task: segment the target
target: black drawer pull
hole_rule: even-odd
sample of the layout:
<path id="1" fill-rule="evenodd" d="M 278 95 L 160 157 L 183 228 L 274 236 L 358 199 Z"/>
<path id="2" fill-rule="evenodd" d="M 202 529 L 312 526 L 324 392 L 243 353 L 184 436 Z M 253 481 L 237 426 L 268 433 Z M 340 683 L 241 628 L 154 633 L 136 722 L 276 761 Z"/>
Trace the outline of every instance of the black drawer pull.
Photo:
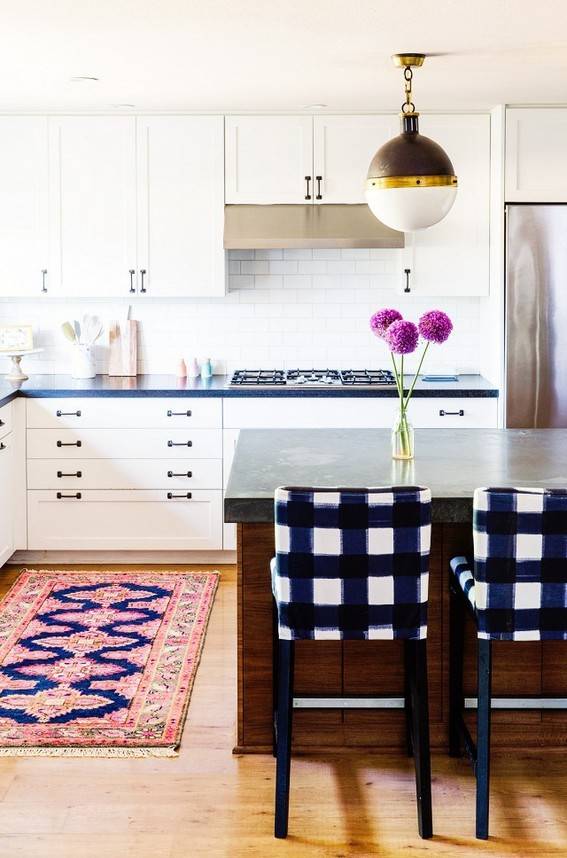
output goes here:
<path id="1" fill-rule="evenodd" d="M 7 446 L 2 442 L 0 442 L 0 451 L 7 449 Z"/>
<path id="2" fill-rule="evenodd" d="M 81 448 L 79 447 L 82 447 L 82 441 L 70 442 L 63 442 L 59 440 L 57 442 L 57 448 L 74 446 Z"/>
<path id="3" fill-rule="evenodd" d="M 192 497 L 192 493 L 190 492 L 185 493 L 187 494 L 173 494 L 172 492 L 168 492 L 167 495 L 167 499 L 191 499 Z"/>
<path id="4" fill-rule="evenodd" d="M 67 416 L 73 416 L 80 417 L 82 413 L 80 409 L 75 412 L 62 412 L 61 410 L 57 410 L 56 412 L 56 416 L 58 417 Z"/>
<path id="5" fill-rule="evenodd" d="M 61 471 L 57 471 L 57 476 L 58 478 L 69 477 L 74 477 L 81 478 L 82 476 L 82 471 L 78 470 L 79 471 L 68 473 L 66 473 Z"/>
<path id="6" fill-rule="evenodd" d="M 78 500 L 82 498 L 82 496 L 81 492 L 78 492 L 74 494 L 62 494 L 61 492 L 57 492 L 57 499 L 76 499 Z"/>
<path id="7" fill-rule="evenodd" d="M 182 442 L 174 442 L 170 439 L 167 443 L 168 448 L 169 447 L 182 446 L 192 447 L 192 441 Z"/>
<path id="8" fill-rule="evenodd" d="M 177 416 L 182 416 L 191 417 L 192 415 L 191 409 L 184 412 L 175 412 L 171 410 L 167 410 L 167 415 L 168 417 Z"/>
<path id="9" fill-rule="evenodd" d="M 4 421 L 0 419 L 0 427 L 4 426 L 5 424 L 6 426 L 5 421 Z"/>
<path id="10" fill-rule="evenodd" d="M 449 412 L 442 409 L 440 409 L 439 412 L 439 416 L 443 417 L 446 416 L 464 416 L 464 411 L 463 409 L 459 409 L 458 411 L 453 412 Z"/>
<path id="11" fill-rule="evenodd" d="M 185 472 L 181 473 L 176 473 L 170 470 L 167 473 L 168 478 L 178 477 L 182 477 L 191 478 L 192 476 L 192 472 L 190 471 Z"/>

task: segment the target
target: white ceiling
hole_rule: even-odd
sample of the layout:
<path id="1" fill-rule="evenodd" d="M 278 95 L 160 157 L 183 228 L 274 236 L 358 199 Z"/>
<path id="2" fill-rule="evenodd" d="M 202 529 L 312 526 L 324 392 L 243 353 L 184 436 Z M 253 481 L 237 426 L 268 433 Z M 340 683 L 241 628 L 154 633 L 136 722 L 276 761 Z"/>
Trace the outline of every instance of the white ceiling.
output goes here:
<path id="1" fill-rule="evenodd" d="M 254 110 L 298 111 L 313 103 L 325 103 L 329 110 L 397 110 L 402 100 L 401 72 L 393 68 L 388 57 L 395 51 L 412 50 L 435 54 L 415 76 L 414 92 L 418 109 L 486 108 L 498 103 L 567 103 L 567 4 L 562 0 L 406 0 L 397 4 L 390 0 L 179 0 L 0 0 L 0 110 L 106 110 L 113 105 L 133 104 L 137 110 L 243 111 Z M 100 78 L 99 83 L 69 83 L 70 76 L 93 75 Z"/>

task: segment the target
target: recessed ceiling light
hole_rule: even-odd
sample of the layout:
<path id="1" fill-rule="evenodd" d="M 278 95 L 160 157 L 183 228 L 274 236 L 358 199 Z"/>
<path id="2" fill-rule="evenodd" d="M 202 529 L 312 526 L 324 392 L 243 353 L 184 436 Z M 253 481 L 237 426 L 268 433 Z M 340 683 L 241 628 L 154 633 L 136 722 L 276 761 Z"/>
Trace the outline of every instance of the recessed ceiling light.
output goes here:
<path id="1" fill-rule="evenodd" d="M 328 106 L 327 104 L 319 103 L 313 103 L 315 104 L 311 104 L 305 105 L 304 109 L 311 110 L 319 109 L 323 109 L 327 107 Z"/>
<path id="2" fill-rule="evenodd" d="M 99 78 L 95 76 L 86 76 L 81 75 L 77 76 L 72 76 L 69 81 L 75 83 L 79 83 L 88 82 L 86 83 L 94 82 L 98 82 Z"/>

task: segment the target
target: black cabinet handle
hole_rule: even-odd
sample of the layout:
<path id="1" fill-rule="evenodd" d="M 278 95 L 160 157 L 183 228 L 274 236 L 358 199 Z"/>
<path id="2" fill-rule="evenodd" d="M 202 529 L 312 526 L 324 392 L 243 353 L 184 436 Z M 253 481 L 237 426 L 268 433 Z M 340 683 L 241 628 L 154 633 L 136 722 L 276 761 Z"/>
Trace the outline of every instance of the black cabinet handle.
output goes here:
<path id="1" fill-rule="evenodd" d="M 173 494 L 172 492 L 168 492 L 167 495 L 167 499 L 191 499 L 192 497 L 192 493 L 188 492 L 184 494 Z"/>
<path id="2" fill-rule="evenodd" d="M 168 478 L 179 477 L 191 478 L 192 476 L 192 472 L 190 471 L 179 473 L 174 472 L 170 470 L 166 473 Z"/>
<path id="3" fill-rule="evenodd" d="M 170 439 L 167 443 L 168 448 L 169 447 L 182 446 L 192 447 L 192 441 L 182 442 L 174 442 Z"/>
<path id="4" fill-rule="evenodd" d="M 404 293 L 409 293 L 411 292 L 410 285 L 410 279 L 411 269 L 407 268 L 403 270 L 406 277 L 406 281 L 404 291 Z"/>
<path id="5" fill-rule="evenodd" d="M 67 473 L 61 471 L 57 471 L 57 476 L 58 478 L 69 477 L 74 477 L 81 478 L 82 476 L 82 471 L 78 470 L 79 471 Z"/>
<path id="6" fill-rule="evenodd" d="M 312 198 L 311 194 L 310 193 L 310 188 L 311 176 L 305 176 L 306 186 L 306 194 L 304 198 L 306 200 L 311 200 Z"/>
<path id="7" fill-rule="evenodd" d="M 82 497 L 81 491 L 74 494 L 62 494 L 61 492 L 57 492 L 57 499 L 75 499 L 80 500 Z"/>
<path id="8" fill-rule="evenodd" d="M 147 292 L 146 288 L 144 284 L 144 279 L 147 272 L 146 269 L 140 269 L 141 281 L 140 293 L 145 293 Z"/>
<path id="9" fill-rule="evenodd" d="M 440 409 L 439 412 L 439 416 L 443 417 L 446 416 L 464 416 L 464 411 L 463 409 L 459 409 L 458 411 L 453 412 L 449 412 L 442 409 Z"/>
<path id="10" fill-rule="evenodd" d="M 2 442 L 0 442 L 0 451 L 7 449 L 7 445 L 6 445 Z"/>
<path id="11" fill-rule="evenodd" d="M 322 199 L 321 188 L 322 176 L 316 176 L 317 186 L 317 191 L 315 199 L 317 200 L 321 200 Z"/>
<path id="12" fill-rule="evenodd" d="M 47 293 L 48 289 L 47 288 L 46 282 L 47 272 L 48 274 L 47 269 L 43 269 L 41 272 L 42 276 L 42 287 L 41 292 L 43 293 Z"/>
<path id="13" fill-rule="evenodd" d="M 5 425 L 5 421 L 4 421 L 0 419 L 0 427 L 1 427 Z"/>
<path id="14" fill-rule="evenodd" d="M 182 416 L 191 417 L 192 415 L 191 409 L 184 412 L 173 412 L 172 410 L 168 410 L 167 412 L 167 416 L 169 417 L 176 416 Z"/>
<path id="15" fill-rule="evenodd" d="M 72 416 L 81 417 L 82 413 L 80 409 L 75 412 L 62 412 L 61 410 L 57 410 L 56 412 L 56 416 L 58 417 L 67 416 Z"/>
<path id="16" fill-rule="evenodd" d="M 74 446 L 81 448 L 79 447 L 82 447 L 82 441 L 70 442 L 63 442 L 59 440 L 57 442 L 57 448 Z"/>
<path id="17" fill-rule="evenodd" d="M 130 287 L 129 292 L 134 294 L 136 290 L 134 284 L 135 269 L 131 269 L 129 270 L 130 280 Z"/>

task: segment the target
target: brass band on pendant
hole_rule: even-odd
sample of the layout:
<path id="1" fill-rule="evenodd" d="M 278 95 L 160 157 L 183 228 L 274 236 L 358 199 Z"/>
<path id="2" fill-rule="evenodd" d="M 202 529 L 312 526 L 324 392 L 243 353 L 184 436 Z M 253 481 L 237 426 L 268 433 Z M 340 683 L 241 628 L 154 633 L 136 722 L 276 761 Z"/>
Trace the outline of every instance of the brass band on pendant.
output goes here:
<path id="1" fill-rule="evenodd" d="M 377 189 L 404 188 L 427 187 L 435 187 L 450 186 L 457 187 L 458 183 L 457 177 L 453 175 L 414 175 L 410 176 L 396 176 L 374 177 L 368 178 L 366 182 L 366 190 Z"/>

